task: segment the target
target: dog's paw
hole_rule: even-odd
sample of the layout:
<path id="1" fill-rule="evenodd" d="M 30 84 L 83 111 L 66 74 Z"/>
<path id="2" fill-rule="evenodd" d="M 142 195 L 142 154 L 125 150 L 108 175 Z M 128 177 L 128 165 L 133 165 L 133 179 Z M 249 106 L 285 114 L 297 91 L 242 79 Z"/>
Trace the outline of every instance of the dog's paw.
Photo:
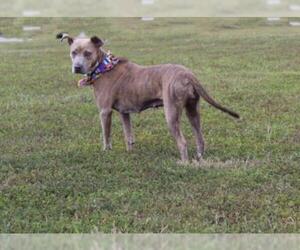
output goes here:
<path id="1" fill-rule="evenodd" d="M 184 166 L 186 166 L 190 164 L 191 163 L 187 160 L 183 161 L 184 160 L 179 160 L 175 163 L 177 163 L 177 165 Z"/>
<path id="2" fill-rule="evenodd" d="M 200 159 L 196 158 L 198 159 L 193 159 L 191 163 L 192 166 L 195 167 L 200 167 L 201 165 L 202 158 Z"/>
<path id="3" fill-rule="evenodd" d="M 106 145 L 103 147 L 103 151 L 107 151 L 112 150 L 112 145 Z"/>

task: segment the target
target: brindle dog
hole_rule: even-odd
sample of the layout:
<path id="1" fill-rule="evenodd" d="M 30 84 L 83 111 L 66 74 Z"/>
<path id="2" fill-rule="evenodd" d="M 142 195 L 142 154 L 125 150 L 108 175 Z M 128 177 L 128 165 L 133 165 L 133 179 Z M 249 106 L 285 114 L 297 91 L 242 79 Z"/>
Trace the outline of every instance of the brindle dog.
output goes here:
<path id="1" fill-rule="evenodd" d="M 100 116 L 103 134 L 104 149 L 111 149 L 111 120 L 113 109 L 119 112 L 124 132 L 127 148 L 127 150 L 131 150 L 134 143 L 134 138 L 129 114 L 143 111 L 149 108 L 158 107 L 163 107 L 167 123 L 170 131 L 176 141 L 180 154 L 182 162 L 188 162 L 187 142 L 180 128 L 180 121 L 181 115 L 184 109 L 191 124 L 196 139 L 197 153 L 197 157 L 200 161 L 204 152 L 204 142 L 201 130 L 200 118 L 198 107 L 200 96 L 210 104 L 216 108 L 236 118 L 240 118 L 238 114 L 222 106 L 212 99 L 201 85 L 193 73 L 188 69 L 181 65 L 169 64 L 150 66 L 141 66 L 129 61 L 121 57 L 119 63 L 110 71 L 103 74 L 93 85 L 96 103 L 100 111 Z M 73 38 L 65 33 L 61 33 L 56 36 L 62 40 L 67 39 L 70 49 L 70 54 L 72 61 L 72 73 L 86 74 L 92 71 L 97 63 L 103 60 L 105 53 L 102 49 L 103 43 L 101 39 L 95 36 L 90 38 Z"/>

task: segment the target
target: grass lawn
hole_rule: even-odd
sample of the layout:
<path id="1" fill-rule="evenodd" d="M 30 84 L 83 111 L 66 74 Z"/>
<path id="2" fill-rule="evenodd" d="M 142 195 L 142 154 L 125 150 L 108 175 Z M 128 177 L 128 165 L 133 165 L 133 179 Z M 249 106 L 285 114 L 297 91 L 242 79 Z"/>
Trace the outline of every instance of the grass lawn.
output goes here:
<path id="1" fill-rule="evenodd" d="M 265 19 L 256 18 L 246 19 L 193 18 L 156 19 L 152 22 L 142 22 L 139 18 L 117 19 L 20 18 L 16 19 L 0 18 L 0 31 L 8 37 L 21 36 L 33 40 L 22 43 L 0 44 L 0 233 L 61 232 L 193 232 L 201 233 L 224 232 L 300 232 L 300 70 L 300 28 L 288 26 L 287 19 L 275 25 L 269 25 Z M 137 63 L 147 65 L 165 63 L 180 63 L 192 69 L 215 99 L 241 114 L 242 119 L 237 121 L 211 107 L 205 102 L 201 102 L 203 128 L 207 146 L 204 160 L 200 166 L 193 165 L 181 166 L 176 164 L 179 155 L 174 142 L 167 129 L 162 109 L 146 111 L 132 116 L 136 140 L 135 150 L 131 153 L 126 153 L 121 126 L 117 112 L 113 117 L 113 150 L 109 152 L 102 151 L 99 117 L 91 88 L 78 89 L 76 83 L 80 77 L 72 74 L 68 46 L 55 40 L 55 34 L 61 31 L 67 31 L 75 36 L 84 30 L 88 35 L 98 35 L 107 41 L 107 46 L 115 55 L 124 56 Z M 192 157 L 195 149 L 191 128 L 184 116 L 183 123 L 184 131 L 189 143 L 189 152 Z M 40 25 L 42 30 L 34 33 L 23 33 L 22 25 Z"/>

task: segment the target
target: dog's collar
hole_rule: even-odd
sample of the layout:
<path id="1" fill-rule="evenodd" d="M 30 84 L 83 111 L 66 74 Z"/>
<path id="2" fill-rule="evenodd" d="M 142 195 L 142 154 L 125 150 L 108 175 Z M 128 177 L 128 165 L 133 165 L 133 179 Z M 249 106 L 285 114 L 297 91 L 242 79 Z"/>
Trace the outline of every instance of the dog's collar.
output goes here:
<path id="1" fill-rule="evenodd" d="M 96 63 L 94 70 L 86 74 L 86 77 L 82 79 L 78 82 L 78 86 L 80 87 L 89 86 L 93 84 L 101 75 L 107 72 L 112 70 L 119 62 L 119 59 L 111 54 L 110 51 L 107 53 L 106 53 L 101 63 L 99 62 Z"/>

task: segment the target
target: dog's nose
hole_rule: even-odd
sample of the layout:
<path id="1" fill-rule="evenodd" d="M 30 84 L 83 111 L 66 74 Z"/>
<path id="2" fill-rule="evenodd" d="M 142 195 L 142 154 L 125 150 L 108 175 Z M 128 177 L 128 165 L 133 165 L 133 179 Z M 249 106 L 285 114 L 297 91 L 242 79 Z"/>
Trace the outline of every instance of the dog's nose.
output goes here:
<path id="1" fill-rule="evenodd" d="M 81 73 L 82 72 L 82 68 L 79 66 L 75 66 L 74 68 L 74 72 L 77 73 Z"/>

